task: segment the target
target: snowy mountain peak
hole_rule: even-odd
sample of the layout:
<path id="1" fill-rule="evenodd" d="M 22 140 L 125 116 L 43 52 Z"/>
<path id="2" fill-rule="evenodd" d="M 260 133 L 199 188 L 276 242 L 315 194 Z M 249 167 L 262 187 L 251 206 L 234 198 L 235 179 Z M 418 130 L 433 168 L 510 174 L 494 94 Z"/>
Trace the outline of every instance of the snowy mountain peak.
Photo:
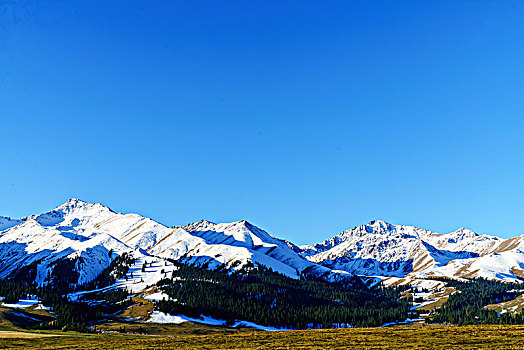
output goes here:
<path id="1" fill-rule="evenodd" d="M 366 225 L 373 226 L 391 226 L 391 224 L 383 220 L 372 220 Z"/>
<path id="2" fill-rule="evenodd" d="M 99 203 L 91 203 L 73 198 L 50 211 L 40 214 L 28 216 L 20 219 L 22 221 L 29 221 L 33 220 L 37 222 L 42 226 L 69 225 L 77 226 L 81 223 L 92 222 L 98 221 L 102 218 L 106 218 L 114 213 L 111 209 Z"/>
<path id="3" fill-rule="evenodd" d="M 239 220 L 241 221 L 232 222 L 231 224 L 236 227 L 245 229 L 252 232 L 256 234 L 256 231 L 261 231 L 261 229 L 245 220 Z"/>
<path id="4" fill-rule="evenodd" d="M 58 210 L 70 208 L 76 208 L 82 206 L 89 205 L 93 205 L 96 203 L 89 203 L 76 198 L 71 198 L 64 203 L 53 209 L 54 210 Z"/>
<path id="5" fill-rule="evenodd" d="M 394 229 L 394 225 L 382 220 L 371 220 L 366 226 L 365 224 L 367 232 L 381 233 L 385 233 L 390 231 Z"/>
<path id="6" fill-rule="evenodd" d="M 213 231 L 217 229 L 224 231 L 243 231 L 248 232 L 252 234 L 261 229 L 251 224 L 245 220 L 241 220 L 229 223 L 222 223 L 218 224 L 203 219 L 202 221 L 190 223 L 184 226 L 173 226 L 173 228 L 181 228 L 189 232 L 194 232 Z"/>
<path id="7" fill-rule="evenodd" d="M 75 198 L 71 198 L 63 204 L 55 208 L 53 211 L 59 211 L 61 210 L 66 212 L 70 212 L 76 209 L 95 208 L 106 210 L 113 212 L 110 208 L 99 203 L 94 203 L 88 202 Z"/>
<path id="8" fill-rule="evenodd" d="M 477 237 L 480 235 L 473 231 L 463 227 L 451 233 L 450 235 L 456 235 L 465 238 Z"/>
<path id="9" fill-rule="evenodd" d="M 193 231 L 197 231 L 206 230 L 215 226 L 216 224 L 212 222 L 202 219 L 201 221 L 189 223 L 185 225 L 182 225 L 172 226 L 172 228 L 177 229 L 183 229 L 189 232 Z"/>
<path id="10" fill-rule="evenodd" d="M 81 200 L 77 198 L 71 198 L 63 204 L 66 205 L 64 204 L 70 205 L 74 205 L 80 203 L 82 203 L 87 204 L 88 202 Z"/>
<path id="11" fill-rule="evenodd" d="M 334 237 L 323 242 L 322 244 L 335 245 L 352 237 L 359 237 L 364 236 L 370 234 L 375 234 L 386 235 L 395 233 L 397 228 L 396 225 L 394 225 L 382 220 L 373 220 L 368 223 L 358 226 L 348 230 L 343 231 Z"/>
<path id="12" fill-rule="evenodd" d="M 251 224 L 245 220 L 242 220 L 229 223 L 223 223 L 217 224 L 206 220 L 202 220 L 195 223 L 190 223 L 182 227 L 180 227 L 189 232 L 201 234 L 208 233 L 215 233 L 219 232 L 233 238 L 238 241 L 248 241 L 252 243 L 254 237 L 263 238 L 263 239 L 270 236 L 264 231 Z"/>

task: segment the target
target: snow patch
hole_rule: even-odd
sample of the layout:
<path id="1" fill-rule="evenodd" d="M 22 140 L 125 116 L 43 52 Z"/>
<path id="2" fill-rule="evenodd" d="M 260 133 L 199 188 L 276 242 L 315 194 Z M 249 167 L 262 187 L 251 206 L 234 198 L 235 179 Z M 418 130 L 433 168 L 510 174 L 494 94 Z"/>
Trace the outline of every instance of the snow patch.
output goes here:
<path id="1" fill-rule="evenodd" d="M 414 319 L 409 318 L 403 321 L 398 321 L 394 322 L 386 323 L 379 327 L 386 327 L 390 326 L 395 325 L 407 324 L 415 322 L 424 321 L 424 319 L 422 318 L 420 318 Z"/>
<path id="2" fill-rule="evenodd" d="M 158 311 L 154 311 L 151 315 L 150 319 L 145 322 L 152 323 L 168 323 L 179 324 L 185 322 L 192 322 L 220 326 L 225 325 L 225 320 L 219 320 L 206 316 L 201 316 L 201 319 L 188 317 L 183 315 L 173 315 L 167 314 L 163 312 Z"/>
<path id="3" fill-rule="evenodd" d="M 28 299 L 22 299 L 15 303 L 2 303 L 2 306 L 9 308 L 28 308 L 39 304 L 40 303 L 38 300 Z"/>
<path id="4" fill-rule="evenodd" d="M 206 316 L 201 315 L 201 318 L 193 318 L 182 315 L 173 315 L 167 314 L 163 312 L 158 311 L 154 311 L 151 315 L 150 319 L 146 322 L 151 323 L 162 323 L 179 324 L 185 322 L 191 322 L 204 324 L 218 326 L 226 326 L 226 321 L 224 320 L 216 319 Z M 237 321 L 231 326 L 236 327 L 241 326 L 246 327 L 250 327 L 262 330 L 271 331 L 276 331 L 287 330 L 273 327 L 259 325 L 252 322 L 246 321 Z"/>
<path id="5" fill-rule="evenodd" d="M 145 299 L 153 301 L 168 300 L 170 299 L 168 295 L 166 293 L 160 292 L 156 292 L 154 293 L 145 295 L 144 298 Z"/>

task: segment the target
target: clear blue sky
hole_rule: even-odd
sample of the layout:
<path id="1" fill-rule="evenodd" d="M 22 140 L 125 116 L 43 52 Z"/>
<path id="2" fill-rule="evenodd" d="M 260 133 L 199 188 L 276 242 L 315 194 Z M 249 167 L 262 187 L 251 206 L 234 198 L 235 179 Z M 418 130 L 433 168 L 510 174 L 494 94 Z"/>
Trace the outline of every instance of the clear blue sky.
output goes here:
<path id="1" fill-rule="evenodd" d="M 137 212 L 172 226 L 204 218 L 216 222 L 246 219 L 278 236 L 303 244 L 323 240 L 343 230 L 377 218 L 448 233 L 462 226 L 481 232 L 507 237 L 524 232 L 524 1 L 217 1 L 5 1 L 0 8 L 0 215 L 19 217 L 48 210 L 73 197 L 105 204 L 119 212 Z"/>

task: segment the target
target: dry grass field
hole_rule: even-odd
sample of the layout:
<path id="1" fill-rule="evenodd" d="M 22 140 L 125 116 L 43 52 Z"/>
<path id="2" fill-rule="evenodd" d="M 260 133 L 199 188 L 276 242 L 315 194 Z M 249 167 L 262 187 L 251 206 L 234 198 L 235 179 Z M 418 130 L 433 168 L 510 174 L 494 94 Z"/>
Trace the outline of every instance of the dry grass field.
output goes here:
<path id="1" fill-rule="evenodd" d="M 294 331 L 282 332 L 240 332 L 233 334 L 151 336 L 141 336 L 114 334 L 94 335 L 67 334 L 59 337 L 49 337 L 50 332 L 38 337 L 10 332 L 0 338 L 0 348 L 5 349 L 124 349 L 128 350 L 141 349 L 524 349 L 524 326 L 417 326 L 415 327 L 401 327 L 325 330 Z"/>
<path id="2" fill-rule="evenodd" d="M 61 335 L 55 334 L 44 334 L 27 332 L 17 331 L 0 331 L 0 338 L 10 338 L 8 339 L 17 338 L 35 338 L 48 337 L 59 336 Z M 0 342 L 1 344 L 1 339 Z"/>

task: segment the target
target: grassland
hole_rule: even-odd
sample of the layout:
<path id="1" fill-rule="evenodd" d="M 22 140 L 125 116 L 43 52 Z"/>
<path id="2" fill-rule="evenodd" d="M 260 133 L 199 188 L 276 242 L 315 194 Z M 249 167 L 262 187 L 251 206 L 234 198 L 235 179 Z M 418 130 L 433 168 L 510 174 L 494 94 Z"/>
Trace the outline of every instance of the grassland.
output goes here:
<path id="1" fill-rule="evenodd" d="M 54 318 L 48 311 L 44 310 L 19 309 L 15 309 L 0 307 L 0 329 L 8 329 L 25 328 L 33 326 L 42 322 L 47 322 L 53 320 Z"/>
<path id="2" fill-rule="evenodd" d="M 524 326 L 419 326 L 413 327 L 368 328 L 354 329 L 297 331 L 281 332 L 239 332 L 232 334 L 152 336 L 142 336 L 117 334 L 77 335 L 69 333 L 62 336 L 49 337 L 54 333 L 45 333 L 40 336 L 29 338 L 25 335 L 18 336 L 12 332 L 0 337 L 0 348 L 5 349 L 122 349 L 130 350 L 139 349 L 520 349 L 524 348 Z"/>

